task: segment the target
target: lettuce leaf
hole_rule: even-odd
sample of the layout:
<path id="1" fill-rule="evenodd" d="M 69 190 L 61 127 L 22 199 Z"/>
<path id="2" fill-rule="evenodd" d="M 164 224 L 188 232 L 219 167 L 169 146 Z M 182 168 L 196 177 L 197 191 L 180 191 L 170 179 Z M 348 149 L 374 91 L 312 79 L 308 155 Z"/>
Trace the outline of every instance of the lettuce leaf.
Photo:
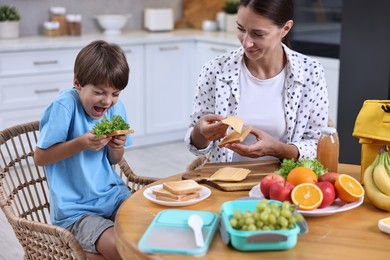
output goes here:
<path id="1" fill-rule="evenodd" d="M 130 128 L 129 124 L 126 123 L 123 118 L 119 115 L 113 115 L 112 117 L 112 121 L 109 121 L 105 115 L 101 121 L 96 123 L 92 130 L 96 134 L 96 138 L 99 138 L 104 135 L 118 130 L 126 130 Z"/>
<path id="2" fill-rule="evenodd" d="M 296 161 L 293 159 L 284 159 L 281 164 L 281 166 L 279 170 L 275 171 L 275 173 L 280 175 L 286 178 L 289 172 L 296 167 L 300 167 L 301 166 L 312 169 L 316 174 L 318 178 L 319 177 L 327 172 L 329 172 L 324 167 L 318 160 L 314 159 L 305 159 L 301 161 Z"/>

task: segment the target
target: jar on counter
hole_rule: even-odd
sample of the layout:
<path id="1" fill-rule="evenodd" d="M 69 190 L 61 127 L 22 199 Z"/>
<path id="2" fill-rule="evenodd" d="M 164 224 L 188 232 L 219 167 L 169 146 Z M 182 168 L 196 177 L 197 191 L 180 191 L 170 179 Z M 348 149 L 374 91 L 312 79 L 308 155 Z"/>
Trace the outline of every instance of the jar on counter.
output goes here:
<path id="1" fill-rule="evenodd" d="M 318 142 L 317 149 L 317 159 L 324 167 L 328 169 L 329 172 L 338 172 L 339 154 L 339 141 L 337 131 L 335 128 L 330 127 L 326 127 L 321 130 L 321 136 Z"/>
<path id="2" fill-rule="evenodd" d="M 67 32 L 66 25 L 65 17 L 66 9 L 65 7 L 51 7 L 50 10 L 51 17 L 51 21 L 55 21 L 59 23 L 60 24 L 59 33 L 61 35 L 66 35 Z"/>
<path id="3" fill-rule="evenodd" d="M 59 36 L 60 34 L 59 30 L 60 26 L 60 24 L 58 22 L 54 21 L 55 22 L 49 21 L 47 21 L 43 23 L 44 33 L 47 36 L 51 37 L 55 36 Z"/>
<path id="4" fill-rule="evenodd" d="M 70 14 L 66 15 L 66 20 L 67 34 L 73 36 L 80 36 L 81 34 L 81 24 L 82 16 L 78 14 Z"/>

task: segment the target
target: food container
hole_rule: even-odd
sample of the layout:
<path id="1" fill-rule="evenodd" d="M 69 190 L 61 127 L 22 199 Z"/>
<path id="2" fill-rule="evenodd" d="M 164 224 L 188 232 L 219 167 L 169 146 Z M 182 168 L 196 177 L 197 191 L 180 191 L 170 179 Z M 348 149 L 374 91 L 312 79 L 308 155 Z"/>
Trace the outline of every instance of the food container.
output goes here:
<path id="1" fill-rule="evenodd" d="M 81 34 L 81 24 L 82 16 L 79 14 L 70 14 L 66 15 L 66 20 L 67 34 L 71 36 L 80 36 Z"/>
<path id="2" fill-rule="evenodd" d="M 159 212 L 147 229 L 138 244 L 141 251 L 148 253 L 171 254 L 198 256 L 205 255 L 211 243 L 218 225 L 219 219 L 218 214 L 212 212 L 197 210 L 167 209 Z M 203 220 L 202 232 L 204 239 L 204 245 L 199 248 L 196 244 L 194 233 L 188 223 L 188 218 L 194 214 L 199 215 Z"/>
<path id="3" fill-rule="evenodd" d="M 43 23 L 44 33 L 47 36 L 51 37 L 55 36 L 59 36 L 60 35 L 60 31 L 59 30 L 60 26 L 59 22 L 53 21 L 54 22 L 49 21 L 47 21 Z"/>
<path id="4" fill-rule="evenodd" d="M 244 251 L 256 251 L 279 250 L 285 250 L 296 246 L 298 234 L 303 234 L 307 232 L 307 228 L 305 220 L 304 222 L 295 225 L 295 228 L 288 230 L 262 231 L 243 231 L 234 229 L 230 224 L 230 219 L 232 218 L 234 211 L 238 209 L 244 212 L 248 210 L 253 212 L 256 208 L 256 204 L 261 200 L 237 200 L 224 203 L 221 208 L 221 217 L 219 229 L 223 241 L 226 245 L 230 245 L 239 250 Z M 271 202 L 275 202 L 279 203 L 281 202 L 269 200 Z"/>

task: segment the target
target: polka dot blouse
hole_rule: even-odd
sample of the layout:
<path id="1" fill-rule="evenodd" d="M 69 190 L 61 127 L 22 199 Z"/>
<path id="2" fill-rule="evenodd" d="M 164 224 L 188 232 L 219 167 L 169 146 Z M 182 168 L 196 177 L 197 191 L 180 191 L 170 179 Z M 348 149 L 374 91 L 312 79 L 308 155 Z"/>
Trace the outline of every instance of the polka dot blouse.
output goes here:
<path id="1" fill-rule="evenodd" d="M 283 45 L 284 50 L 287 56 L 287 77 L 284 88 L 284 112 L 287 126 L 286 139 L 288 144 L 293 144 L 299 149 L 299 160 L 307 158 L 316 158 L 316 149 L 321 127 L 327 126 L 328 118 L 328 99 L 326 83 L 323 66 L 317 61 L 309 57 L 294 51 Z M 204 149 L 198 149 L 191 144 L 190 136 L 194 126 L 201 117 L 206 114 L 217 114 L 223 116 L 235 116 L 238 106 L 240 98 L 239 77 L 244 51 L 242 47 L 229 53 L 221 55 L 211 60 L 203 66 L 197 82 L 190 124 L 185 137 L 185 141 L 190 151 L 196 155 L 211 153 L 211 157 L 212 162 L 228 162 L 232 161 L 233 155 L 233 151 L 226 148 L 218 148 L 218 144 L 220 140 L 212 142 Z M 259 97 L 259 102 L 261 102 L 262 97 Z"/>

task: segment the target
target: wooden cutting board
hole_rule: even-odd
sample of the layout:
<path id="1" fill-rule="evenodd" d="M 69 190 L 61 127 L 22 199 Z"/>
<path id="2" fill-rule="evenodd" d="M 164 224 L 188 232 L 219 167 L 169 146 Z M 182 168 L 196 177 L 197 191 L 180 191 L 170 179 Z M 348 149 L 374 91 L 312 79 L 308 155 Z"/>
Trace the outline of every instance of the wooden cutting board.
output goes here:
<path id="1" fill-rule="evenodd" d="M 226 0 L 183 0 L 183 16 L 185 17 L 176 23 L 175 28 L 179 28 L 184 25 L 188 25 L 190 27 L 197 29 L 202 29 L 202 24 L 203 20 L 216 20 L 216 14 L 221 11 L 224 4 Z"/>
<path id="2" fill-rule="evenodd" d="M 224 163 L 222 167 L 230 167 L 245 168 L 251 170 L 248 176 L 243 180 L 239 182 L 230 182 L 212 181 L 206 180 L 219 169 L 221 168 L 221 164 L 217 163 L 213 163 L 207 164 L 201 169 L 187 172 L 183 174 L 182 179 L 190 179 L 194 180 L 199 183 L 209 185 L 217 189 L 224 191 L 236 191 L 249 190 L 256 185 L 260 183 L 261 179 L 268 174 L 275 171 L 279 169 L 280 167 L 279 161 L 272 160 L 274 161 L 262 161 L 240 162 Z"/>

